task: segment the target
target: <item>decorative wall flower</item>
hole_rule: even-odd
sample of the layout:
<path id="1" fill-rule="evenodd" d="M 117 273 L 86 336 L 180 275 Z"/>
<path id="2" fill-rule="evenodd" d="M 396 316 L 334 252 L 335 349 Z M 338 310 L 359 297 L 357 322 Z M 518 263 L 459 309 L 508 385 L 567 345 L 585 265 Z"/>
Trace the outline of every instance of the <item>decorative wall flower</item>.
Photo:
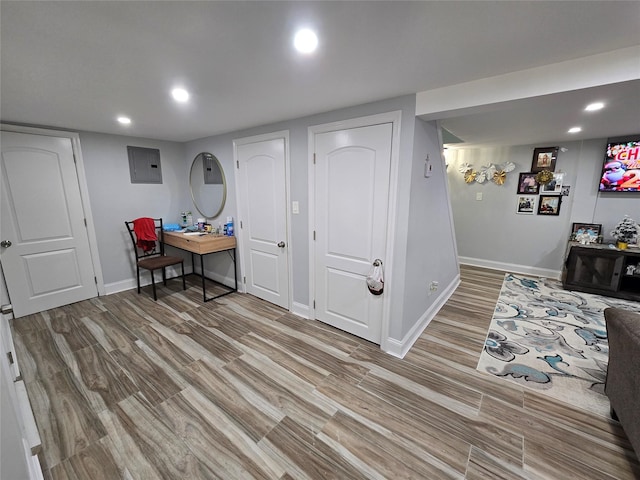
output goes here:
<path id="1" fill-rule="evenodd" d="M 496 171 L 493 175 L 493 181 L 498 185 L 502 185 L 504 184 L 506 179 L 506 175 L 505 171 L 499 170 L 501 171 Z"/>
<path id="2" fill-rule="evenodd" d="M 472 183 L 476 178 L 477 174 L 478 173 L 470 169 L 466 171 L 464 175 L 464 179 L 466 183 Z"/>
<path id="3" fill-rule="evenodd" d="M 472 167 L 468 162 L 464 162 L 459 166 L 458 171 L 461 173 L 465 174 L 467 171 L 472 169 Z"/>
<path id="4" fill-rule="evenodd" d="M 545 185 L 550 182 L 554 177 L 554 173 L 549 170 L 541 170 L 536 176 L 536 181 L 541 185 Z"/>
<path id="5" fill-rule="evenodd" d="M 510 162 L 507 162 L 499 168 L 494 164 L 483 165 L 480 170 L 476 171 L 472 168 L 474 167 L 465 161 L 457 169 L 464 175 L 464 179 L 467 184 L 470 184 L 474 182 L 482 184 L 489 180 L 493 181 L 496 185 L 503 185 L 506 180 L 506 173 L 513 171 L 516 167 L 514 163 Z"/>

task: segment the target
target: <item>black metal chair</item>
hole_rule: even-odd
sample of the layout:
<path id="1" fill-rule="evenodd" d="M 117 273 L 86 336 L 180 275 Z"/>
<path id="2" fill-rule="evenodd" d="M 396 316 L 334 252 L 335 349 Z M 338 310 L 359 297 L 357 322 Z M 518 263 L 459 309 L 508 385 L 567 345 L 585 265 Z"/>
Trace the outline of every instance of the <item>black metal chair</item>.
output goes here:
<path id="1" fill-rule="evenodd" d="M 163 284 L 166 286 L 166 267 L 179 264 L 181 265 L 183 290 L 186 290 L 186 285 L 184 271 L 184 259 L 176 256 L 169 256 L 164 254 L 163 229 L 163 222 L 161 218 L 142 218 L 131 221 L 124 221 L 132 241 L 136 265 L 137 291 L 140 295 L 140 268 L 150 271 L 154 300 L 157 300 L 156 288 L 154 274 L 155 270 L 162 269 Z M 148 229 L 143 229 L 143 235 L 138 237 L 134 223 L 141 221 L 139 225 L 143 225 L 146 220 Z M 151 221 L 153 221 L 153 227 L 151 227 Z"/>

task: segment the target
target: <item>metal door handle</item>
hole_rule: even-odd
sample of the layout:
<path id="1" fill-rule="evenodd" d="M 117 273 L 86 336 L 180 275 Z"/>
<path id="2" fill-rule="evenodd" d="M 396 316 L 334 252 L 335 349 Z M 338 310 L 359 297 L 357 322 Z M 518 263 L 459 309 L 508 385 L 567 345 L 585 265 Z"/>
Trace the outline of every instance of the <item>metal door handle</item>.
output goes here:
<path id="1" fill-rule="evenodd" d="M 0 247 L 7 248 L 11 246 L 12 245 L 11 241 L 7 240 L 4 240 L 0 242 Z"/>
<path id="2" fill-rule="evenodd" d="M 374 259 L 373 266 L 377 267 L 382 265 L 382 260 L 378 259 L 376 259 L 375 261 Z"/>
<path id="3" fill-rule="evenodd" d="M 277 245 L 278 247 L 283 248 L 285 247 L 285 243 L 284 241 L 280 241 Z"/>

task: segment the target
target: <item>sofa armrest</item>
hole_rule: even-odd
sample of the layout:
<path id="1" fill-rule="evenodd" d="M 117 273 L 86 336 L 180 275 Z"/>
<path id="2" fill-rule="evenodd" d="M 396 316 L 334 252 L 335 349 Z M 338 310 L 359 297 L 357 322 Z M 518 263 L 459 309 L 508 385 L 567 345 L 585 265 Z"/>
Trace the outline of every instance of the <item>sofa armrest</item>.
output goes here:
<path id="1" fill-rule="evenodd" d="M 609 347 L 609 358 L 605 388 L 605 392 L 609 399 L 612 407 L 616 414 L 636 453 L 640 455 L 640 391 L 640 314 L 622 309 L 616 308 L 607 308 L 604 312 L 606 323 Z"/>

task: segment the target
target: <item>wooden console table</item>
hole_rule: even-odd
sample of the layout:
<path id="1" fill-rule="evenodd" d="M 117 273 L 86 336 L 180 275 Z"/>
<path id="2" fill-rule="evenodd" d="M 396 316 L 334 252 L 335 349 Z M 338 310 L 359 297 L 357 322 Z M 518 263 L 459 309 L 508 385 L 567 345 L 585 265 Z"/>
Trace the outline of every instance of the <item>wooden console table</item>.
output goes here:
<path id="1" fill-rule="evenodd" d="M 196 274 L 194 266 L 194 255 L 199 255 L 200 259 L 200 275 L 202 280 L 203 300 L 207 302 L 231 293 L 237 291 L 238 283 L 237 277 L 236 252 L 236 238 L 232 236 L 226 236 L 202 233 L 192 234 L 177 232 L 163 232 L 163 238 L 164 244 L 190 252 L 192 261 L 193 274 Z M 231 257 L 233 261 L 235 285 L 234 289 L 212 279 L 205 277 L 204 272 L 204 255 L 227 251 Z M 206 278 L 231 290 L 213 297 L 207 297 L 206 293 L 205 282 Z"/>
<path id="2" fill-rule="evenodd" d="M 562 277 L 562 281 L 564 289 L 598 294 L 631 300 L 640 301 L 640 249 L 634 249 L 620 250 L 616 248 L 611 248 L 605 244 L 596 244 L 582 245 L 576 242 L 569 242 Z M 628 272 L 634 270 L 633 274 Z"/>

